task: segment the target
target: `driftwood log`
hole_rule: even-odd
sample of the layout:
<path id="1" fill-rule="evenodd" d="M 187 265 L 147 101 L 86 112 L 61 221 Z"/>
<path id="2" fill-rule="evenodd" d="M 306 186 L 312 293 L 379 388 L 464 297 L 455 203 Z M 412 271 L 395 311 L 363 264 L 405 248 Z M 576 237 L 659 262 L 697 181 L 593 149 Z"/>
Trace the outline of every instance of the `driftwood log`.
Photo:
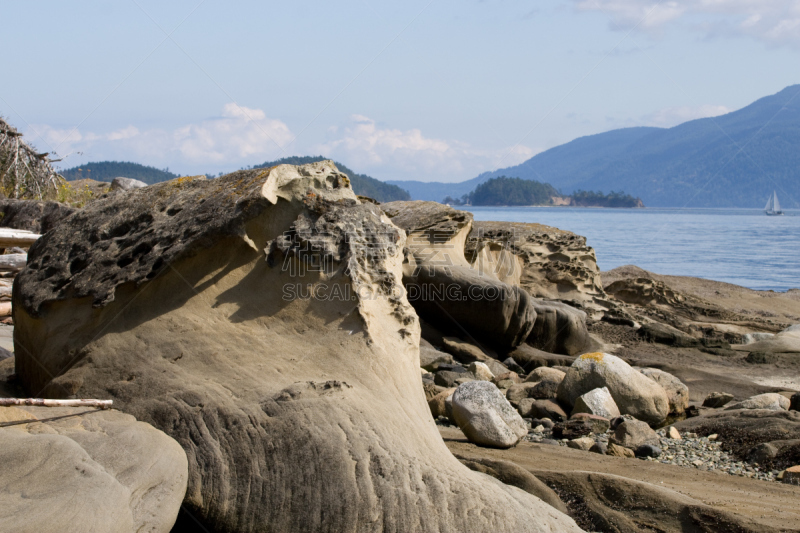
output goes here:
<path id="1" fill-rule="evenodd" d="M 113 402 L 112 400 L 84 399 L 70 399 L 62 400 L 34 398 L 0 398 L 0 406 L 11 406 L 22 405 L 33 406 L 56 407 L 96 407 L 102 409 L 107 409 L 111 407 Z"/>
<path id="2" fill-rule="evenodd" d="M 27 260 L 27 254 L 12 254 L 0 255 L 0 271 L 10 271 L 14 272 L 22 270 L 26 266 Z"/>
<path id="3" fill-rule="evenodd" d="M 20 230 L 4 228 L 0 228 L 0 248 L 21 247 L 26 248 L 31 246 L 42 235 L 25 230 Z"/>

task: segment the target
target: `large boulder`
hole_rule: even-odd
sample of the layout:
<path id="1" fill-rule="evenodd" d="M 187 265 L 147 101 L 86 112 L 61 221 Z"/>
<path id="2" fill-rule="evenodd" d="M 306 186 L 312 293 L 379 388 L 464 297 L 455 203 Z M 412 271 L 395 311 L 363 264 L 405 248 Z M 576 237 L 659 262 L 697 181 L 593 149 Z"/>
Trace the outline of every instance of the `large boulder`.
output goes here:
<path id="1" fill-rule="evenodd" d="M 523 437 L 527 434 L 527 426 L 520 416 L 494 384 L 484 381 L 475 381 L 460 385 L 453 394 L 452 402 L 453 416 L 458 426 L 470 441 L 480 445 L 501 448 L 508 448 L 514 446 Z"/>
<path id="2" fill-rule="evenodd" d="M 689 391 L 688 387 L 673 375 L 662 370 L 651 368 L 641 369 L 641 373 L 658 383 L 666 392 L 669 402 L 670 413 L 681 414 L 689 407 Z"/>
<path id="3" fill-rule="evenodd" d="M 120 409 L 159 428 L 181 444 L 188 458 L 189 479 L 185 502 L 187 529 L 201 523 L 208 531 L 479 530 L 553 531 L 564 517 L 528 494 L 466 469 L 447 450 L 430 415 L 419 374 L 419 320 L 403 294 L 401 282 L 405 234 L 384 217 L 377 205 L 359 202 L 345 177 L 330 161 L 297 167 L 287 165 L 238 172 L 212 180 L 178 179 L 98 199 L 66 219 L 31 247 L 27 268 L 15 279 L 14 296 L 16 374 L 31 395 L 111 398 Z"/>
<path id="4" fill-rule="evenodd" d="M 472 227 L 472 215 L 434 202 L 410 201 L 400 201 L 382 204 L 382 209 L 393 222 L 408 233 L 403 281 L 408 294 L 408 299 L 423 319 L 440 328 L 460 335 L 465 333 L 493 347 L 504 350 L 513 348 L 525 341 L 532 329 L 536 316 L 530 295 L 520 287 L 508 284 L 489 274 L 473 267 L 464 257 L 464 243 Z"/>
<path id="5" fill-rule="evenodd" d="M 67 532 L 111 532 L 130 533 L 134 531 L 169 532 L 173 527 L 186 491 L 188 474 L 186 453 L 177 442 L 148 424 L 139 422 L 132 416 L 115 411 L 98 411 L 77 407 L 0 407 L 0 423 L 25 422 L 0 428 L 0 459 L 4 467 L 0 470 L 0 530 L 18 533 L 52 531 Z"/>
<path id="6" fill-rule="evenodd" d="M 659 424 L 665 420 L 669 412 L 669 402 L 665 390 L 653 380 L 643 375 L 619 358 L 609 354 L 595 352 L 579 356 L 569 369 L 559 386 L 557 396 L 558 400 L 570 406 L 574 406 L 577 398 L 588 392 L 606 386 L 622 414 L 627 414 L 651 424 Z"/>

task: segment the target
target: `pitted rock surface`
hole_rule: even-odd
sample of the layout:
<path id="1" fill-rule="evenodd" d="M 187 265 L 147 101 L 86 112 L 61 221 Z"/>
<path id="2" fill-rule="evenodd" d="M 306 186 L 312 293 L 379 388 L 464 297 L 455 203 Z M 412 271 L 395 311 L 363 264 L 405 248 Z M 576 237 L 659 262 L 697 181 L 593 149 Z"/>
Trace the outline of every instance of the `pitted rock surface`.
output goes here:
<path id="1" fill-rule="evenodd" d="M 264 170 L 243 171 L 212 180 L 177 180 L 100 198 L 35 244 L 30 266 L 17 279 L 14 295 L 16 374 L 30 393 L 54 397 L 112 398 L 116 407 L 164 431 L 181 444 L 188 458 L 188 487 L 177 529 L 197 530 L 196 518 L 207 531 L 580 531 L 573 521 L 525 492 L 464 468 L 447 450 L 435 426 L 420 379 L 419 321 L 401 289 L 405 236 L 374 204 L 360 204 L 345 178 L 329 161 L 298 167 L 284 165 Z"/>
<path id="2" fill-rule="evenodd" d="M 466 245 L 466 255 L 473 263 L 483 259 L 487 267 L 492 267 L 506 281 L 505 277 L 516 277 L 514 281 L 536 298 L 569 299 L 584 302 L 593 302 L 594 298 L 605 298 L 594 250 L 586 244 L 586 238 L 567 231 L 539 224 L 523 223 L 475 221 Z"/>
<path id="3" fill-rule="evenodd" d="M 62 220 L 77 210 L 64 204 L 48 201 L 5 199 L 0 199 L 0 227 L 31 231 L 35 233 L 43 234 L 51 230 Z"/>

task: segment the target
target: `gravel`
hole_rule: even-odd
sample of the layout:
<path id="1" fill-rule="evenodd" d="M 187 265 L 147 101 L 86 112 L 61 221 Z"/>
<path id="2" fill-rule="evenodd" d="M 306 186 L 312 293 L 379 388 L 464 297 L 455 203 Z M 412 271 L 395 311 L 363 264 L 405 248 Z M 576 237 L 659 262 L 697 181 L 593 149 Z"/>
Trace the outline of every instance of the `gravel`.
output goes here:
<path id="1" fill-rule="evenodd" d="M 722 450 L 720 443 L 705 437 L 700 437 L 693 433 L 683 433 L 681 440 L 676 440 L 666 437 L 667 428 L 657 430 L 661 452 L 657 457 L 640 457 L 639 460 L 669 464 L 706 471 L 712 471 L 767 481 L 775 481 L 780 470 L 763 469 L 758 466 L 739 461 Z M 525 440 L 541 444 L 544 439 L 552 439 L 552 432 L 541 425 L 530 430 Z M 612 432 L 610 431 L 605 434 L 592 436 L 596 441 L 607 445 L 608 439 Z M 562 439 L 556 442 L 562 446 L 567 446 L 568 439 Z"/>

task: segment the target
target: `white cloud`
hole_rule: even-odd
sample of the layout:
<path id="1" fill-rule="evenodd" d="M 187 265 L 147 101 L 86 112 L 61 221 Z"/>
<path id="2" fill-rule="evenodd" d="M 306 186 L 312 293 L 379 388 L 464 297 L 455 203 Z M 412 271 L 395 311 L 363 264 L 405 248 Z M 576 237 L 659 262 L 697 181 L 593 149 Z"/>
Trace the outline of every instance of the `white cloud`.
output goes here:
<path id="1" fill-rule="evenodd" d="M 462 142 L 425 137 L 419 129 L 404 130 L 380 127 L 371 118 L 360 115 L 352 115 L 350 124 L 340 130 L 341 134 L 336 138 L 318 147 L 316 151 L 326 154 L 352 167 L 385 179 L 453 181 L 471 178 L 486 170 L 517 164 L 535 155 L 535 151 L 523 145 L 497 149 L 479 149 Z"/>
<path id="2" fill-rule="evenodd" d="M 227 104 L 219 117 L 181 126 L 170 130 L 156 128 L 144 130 L 132 125 L 106 133 L 55 128 L 47 125 L 34 125 L 26 134 L 29 140 L 43 149 L 66 157 L 60 166 L 67 168 L 86 161 L 129 160 L 162 168 L 166 166 L 183 173 L 231 171 L 237 168 L 295 154 L 320 154 L 338 160 L 357 171 L 370 174 L 381 179 L 409 179 L 455 181 L 471 178 L 484 171 L 517 164 L 535 155 L 536 151 L 524 145 L 487 149 L 474 147 L 462 142 L 427 137 L 418 129 L 401 130 L 381 127 L 369 117 L 354 114 L 345 126 L 326 128 L 329 141 L 318 146 L 295 146 L 293 133 L 284 122 L 268 117 L 264 111 Z M 282 150 L 279 145 L 285 149 L 292 145 L 291 152 Z"/>
<path id="3" fill-rule="evenodd" d="M 60 129 L 45 125 L 33 125 L 27 133 L 28 139 L 41 148 L 68 157 L 61 165 L 66 166 L 86 160 L 121 159 L 133 160 L 155 166 L 172 165 L 177 168 L 188 168 L 192 173 L 221 168 L 232 170 L 240 166 L 258 163 L 286 155 L 282 150 L 295 138 L 288 126 L 280 120 L 268 118 L 263 110 L 247 108 L 231 103 L 224 106 L 221 116 L 169 130 L 159 129 L 142 130 L 132 125 L 107 133 L 100 134 L 73 129 Z"/>
<path id="4" fill-rule="evenodd" d="M 670 24 L 683 24 L 710 37 L 721 35 L 732 36 L 749 36 L 770 44 L 800 47 L 800 2 L 780 0 L 677 0 L 659 3 L 652 0 L 572 0 L 578 10 L 603 12 L 610 17 L 610 24 L 613 29 L 626 30 L 634 27 L 644 31 L 658 31 Z"/>
<path id="5" fill-rule="evenodd" d="M 703 118 L 714 117 L 729 113 L 733 110 L 722 105 L 702 105 L 700 106 L 688 106 L 670 107 L 659 110 L 643 117 L 642 121 L 645 125 L 663 127 L 671 127 L 687 121 Z"/>

